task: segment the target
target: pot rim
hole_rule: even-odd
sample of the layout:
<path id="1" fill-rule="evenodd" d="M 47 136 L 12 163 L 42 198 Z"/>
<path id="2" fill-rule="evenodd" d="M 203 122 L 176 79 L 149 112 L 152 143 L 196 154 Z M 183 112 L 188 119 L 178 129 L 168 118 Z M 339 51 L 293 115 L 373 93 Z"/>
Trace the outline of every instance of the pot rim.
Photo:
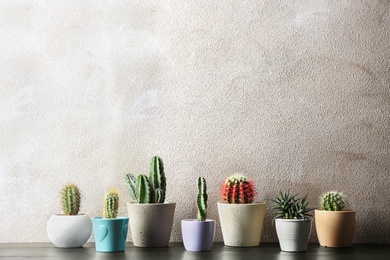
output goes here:
<path id="1" fill-rule="evenodd" d="M 185 222 L 195 222 L 200 223 L 211 222 L 215 222 L 215 220 L 213 219 L 207 219 L 204 221 L 200 221 L 196 219 L 183 219 L 180 221 Z"/>
<path id="2" fill-rule="evenodd" d="M 147 207 L 150 206 L 160 206 L 169 205 L 173 205 L 177 204 L 175 202 L 171 202 L 157 203 L 141 203 L 131 202 L 127 202 L 128 205 L 139 205 Z"/>
<path id="3" fill-rule="evenodd" d="M 95 216 L 97 217 L 93 217 L 90 219 L 101 220 L 111 221 L 118 220 L 124 220 L 129 219 L 129 217 L 123 216 L 119 216 L 116 218 L 106 218 L 99 216 Z"/>
<path id="4" fill-rule="evenodd" d="M 242 206 L 246 206 L 261 205 L 266 205 L 266 203 L 265 202 L 261 202 L 245 203 L 231 203 L 221 202 L 217 202 L 217 204 L 226 205 L 230 205 L 239 206 L 237 207 Z"/>
<path id="5" fill-rule="evenodd" d="M 335 211 L 327 210 L 319 209 L 315 209 L 315 211 L 320 212 L 324 212 L 332 214 L 332 213 L 337 214 L 341 214 L 345 213 L 343 214 L 347 213 L 356 212 L 355 210 L 345 210 Z"/>
<path id="6" fill-rule="evenodd" d="M 63 214 L 54 214 L 51 216 L 62 217 L 82 217 L 87 216 L 88 218 L 88 215 L 86 214 L 69 215 Z"/>
<path id="7" fill-rule="evenodd" d="M 275 219 L 275 221 L 284 222 L 310 222 L 314 219 L 312 217 L 308 217 L 308 218 L 305 219 L 307 220 L 301 219 L 285 219 L 279 218 Z"/>

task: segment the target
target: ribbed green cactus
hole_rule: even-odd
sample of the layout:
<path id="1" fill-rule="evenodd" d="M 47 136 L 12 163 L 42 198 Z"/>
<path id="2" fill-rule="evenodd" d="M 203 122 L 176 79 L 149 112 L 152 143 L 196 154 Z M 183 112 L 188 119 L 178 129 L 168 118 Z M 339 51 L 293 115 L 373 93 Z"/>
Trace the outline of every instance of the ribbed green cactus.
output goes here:
<path id="1" fill-rule="evenodd" d="M 80 192 L 77 186 L 73 184 L 68 184 L 63 187 L 61 194 L 62 209 L 64 214 L 67 215 L 77 215 L 79 211 L 80 207 L 81 197 Z"/>
<path id="2" fill-rule="evenodd" d="M 205 221 L 207 217 L 207 198 L 208 200 L 206 181 L 203 177 L 198 177 L 197 182 L 198 189 L 197 202 L 197 210 L 198 208 L 197 220 L 201 221 Z"/>
<path id="3" fill-rule="evenodd" d="M 133 200 L 138 203 L 164 203 L 165 199 L 166 187 L 166 180 L 163 163 L 162 159 L 156 156 L 151 159 L 150 168 L 150 173 L 149 177 L 143 174 L 139 175 L 136 179 L 135 175 L 129 174 L 125 176 L 126 185 Z"/>
<path id="4" fill-rule="evenodd" d="M 104 210 L 103 208 L 104 214 L 104 218 L 116 218 L 118 213 L 119 201 L 119 195 L 117 190 L 115 189 L 111 189 L 106 192 L 104 202 Z"/>
<path id="5" fill-rule="evenodd" d="M 235 204 L 245 204 L 252 203 L 254 199 L 255 193 L 255 189 L 252 181 L 248 180 L 245 176 L 239 175 L 234 175 L 227 178 L 223 186 L 221 192 L 223 202 Z"/>
<path id="6" fill-rule="evenodd" d="M 330 191 L 328 192 L 327 192 L 320 197 L 321 208 L 324 210 L 331 211 L 340 211 L 344 209 L 346 205 L 345 198 L 345 197 L 342 193 L 335 191 Z"/>

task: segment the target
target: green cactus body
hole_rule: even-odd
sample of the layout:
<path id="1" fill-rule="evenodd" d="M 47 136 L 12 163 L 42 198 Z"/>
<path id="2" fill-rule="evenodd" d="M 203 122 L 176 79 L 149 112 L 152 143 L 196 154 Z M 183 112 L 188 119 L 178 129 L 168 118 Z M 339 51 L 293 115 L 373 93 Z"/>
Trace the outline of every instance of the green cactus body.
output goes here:
<path id="1" fill-rule="evenodd" d="M 108 190 L 105 196 L 104 205 L 104 218 L 116 218 L 118 213 L 119 201 L 119 195 L 117 190 L 115 189 L 111 189 L 109 190 Z"/>
<path id="2" fill-rule="evenodd" d="M 150 174 L 149 179 L 152 185 L 153 189 L 153 195 L 155 204 L 156 203 L 163 203 L 165 200 L 166 180 L 165 176 L 163 163 L 160 157 L 155 156 L 151 159 L 150 168 Z"/>
<path id="3" fill-rule="evenodd" d="M 166 181 L 162 159 L 156 156 L 151 159 L 150 168 L 150 173 L 149 178 L 143 174 L 139 175 L 137 178 L 131 174 L 126 175 L 125 179 L 126 185 L 131 196 L 136 203 L 164 203 L 165 199 L 166 187 Z"/>
<path id="4" fill-rule="evenodd" d="M 149 203 L 153 200 L 152 195 L 153 195 L 152 188 L 148 179 L 146 175 L 140 175 L 137 177 L 136 186 L 136 197 L 138 201 L 138 203 Z"/>
<path id="5" fill-rule="evenodd" d="M 235 175 L 227 178 L 221 192 L 222 196 L 222 200 L 227 203 L 236 204 L 245 204 L 252 203 L 254 199 L 255 193 L 255 189 L 252 181 L 247 180 L 246 176 L 239 175 Z"/>
<path id="6" fill-rule="evenodd" d="M 198 189 L 197 202 L 197 210 L 198 208 L 197 220 L 201 221 L 205 221 L 207 217 L 207 201 L 208 197 L 207 193 L 206 180 L 202 177 L 198 177 L 197 182 Z"/>
<path id="7" fill-rule="evenodd" d="M 343 194 L 339 192 L 335 191 L 329 191 L 331 192 L 327 192 L 320 197 L 321 203 L 321 207 L 323 210 L 332 211 L 340 211 L 344 209 L 346 205 L 345 200 L 345 198 Z"/>
<path id="8" fill-rule="evenodd" d="M 73 184 L 68 184 L 70 185 L 65 185 L 63 189 L 62 190 L 61 195 L 62 209 L 64 214 L 67 215 L 77 215 L 79 211 L 80 207 L 81 197 L 80 192 L 77 186 Z"/>

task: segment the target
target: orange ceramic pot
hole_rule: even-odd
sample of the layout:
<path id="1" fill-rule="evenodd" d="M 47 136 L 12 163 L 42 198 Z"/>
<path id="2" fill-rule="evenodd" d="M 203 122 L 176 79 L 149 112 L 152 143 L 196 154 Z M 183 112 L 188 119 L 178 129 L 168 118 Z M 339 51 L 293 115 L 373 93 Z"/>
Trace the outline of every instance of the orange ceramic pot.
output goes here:
<path id="1" fill-rule="evenodd" d="M 324 247 L 349 247 L 352 245 L 354 233 L 355 229 L 356 217 L 355 211 L 331 211 L 319 210 L 315 209 L 315 223 L 317 234 L 319 241 L 320 245 Z"/>

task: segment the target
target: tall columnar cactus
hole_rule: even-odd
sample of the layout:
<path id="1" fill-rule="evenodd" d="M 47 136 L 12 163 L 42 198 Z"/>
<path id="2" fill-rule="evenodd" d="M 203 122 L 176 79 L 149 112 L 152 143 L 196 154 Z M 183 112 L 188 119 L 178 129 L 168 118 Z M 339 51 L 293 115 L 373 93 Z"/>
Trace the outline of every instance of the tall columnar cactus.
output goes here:
<path id="1" fill-rule="evenodd" d="M 343 194 L 339 192 L 335 191 L 331 191 L 327 192 L 320 197 L 321 202 L 321 207 L 323 210 L 332 211 L 340 211 L 344 209 L 346 205 L 345 198 Z"/>
<path id="2" fill-rule="evenodd" d="M 153 199 L 155 203 L 162 203 L 165 201 L 166 181 L 162 159 L 156 156 L 155 156 L 151 159 L 150 168 L 150 174 L 149 179 L 152 185 L 153 189 Z"/>
<path id="3" fill-rule="evenodd" d="M 111 189 L 106 192 L 104 202 L 104 210 L 103 208 L 104 214 L 104 218 L 116 218 L 117 216 L 119 204 L 119 195 L 117 190 L 115 189 Z"/>
<path id="4" fill-rule="evenodd" d="M 248 180 L 245 176 L 239 175 L 234 175 L 227 178 L 223 186 L 221 191 L 222 197 L 223 202 L 234 204 L 245 204 L 252 203 L 254 199 L 255 193 L 255 189 L 252 181 Z"/>
<path id="5" fill-rule="evenodd" d="M 150 172 L 149 177 L 143 174 L 136 177 L 131 174 L 126 175 L 125 179 L 127 187 L 131 196 L 135 202 L 140 203 L 164 203 L 165 199 L 166 187 L 166 180 L 163 163 L 162 159 L 156 156 L 151 159 L 150 168 Z"/>
<path id="6" fill-rule="evenodd" d="M 67 215 L 77 215 L 79 211 L 80 207 L 81 197 L 80 192 L 77 186 L 73 184 L 68 184 L 63 187 L 61 194 L 62 209 L 64 214 Z"/>
<path id="7" fill-rule="evenodd" d="M 201 221 L 205 221 L 207 217 L 207 198 L 208 200 L 206 181 L 203 177 L 198 177 L 197 182 L 198 189 L 197 202 L 197 210 L 198 208 L 197 220 Z"/>

